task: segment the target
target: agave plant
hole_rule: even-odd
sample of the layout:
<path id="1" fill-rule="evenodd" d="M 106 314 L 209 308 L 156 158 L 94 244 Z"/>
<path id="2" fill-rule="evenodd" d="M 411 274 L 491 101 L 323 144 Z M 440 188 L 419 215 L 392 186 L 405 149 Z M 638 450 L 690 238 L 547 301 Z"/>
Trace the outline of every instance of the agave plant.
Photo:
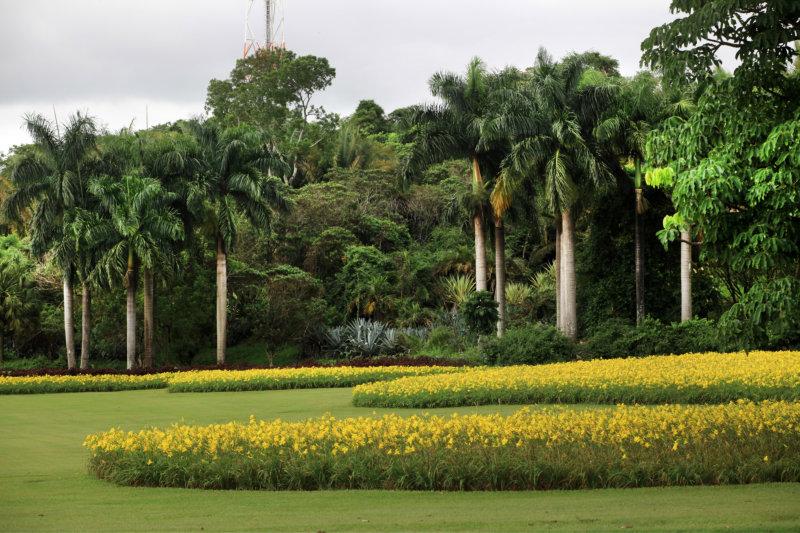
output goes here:
<path id="1" fill-rule="evenodd" d="M 355 351 L 361 355 L 368 356 L 378 355 L 381 351 L 386 333 L 387 326 L 380 322 L 376 321 L 371 321 L 360 318 L 352 321 L 347 327 L 349 336 L 348 342 Z"/>
<path id="2" fill-rule="evenodd" d="M 348 338 L 346 328 L 342 326 L 337 326 L 339 327 L 329 328 L 325 333 L 325 341 L 334 352 L 341 352 L 346 347 Z"/>
<path id="3" fill-rule="evenodd" d="M 383 334 L 383 338 L 381 343 L 381 347 L 385 353 L 392 353 L 396 352 L 399 346 L 400 339 L 398 330 L 391 328 L 387 328 Z"/>
<path id="4" fill-rule="evenodd" d="M 424 340 L 427 338 L 431 328 L 425 327 L 405 327 L 407 328 L 402 328 L 401 333 L 406 336 L 422 340 Z"/>
<path id="5" fill-rule="evenodd" d="M 458 308 L 475 290 L 475 278 L 471 275 L 452 275 L 442 280 L 442 289 L 446 303 L 451 304 L 453 308 Z"/>

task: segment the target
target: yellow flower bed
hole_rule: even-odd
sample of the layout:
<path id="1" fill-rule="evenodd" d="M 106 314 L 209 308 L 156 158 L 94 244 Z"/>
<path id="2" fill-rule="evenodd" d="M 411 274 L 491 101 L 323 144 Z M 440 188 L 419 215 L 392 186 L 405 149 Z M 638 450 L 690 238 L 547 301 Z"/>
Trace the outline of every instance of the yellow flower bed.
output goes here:
<path id="1" fill-rule="evenodd" d="M 82 392 L 113 391 L 139 389 L 166 388 L 170 373 L 159 373 L 161 374 L 133 375 L 105 374 L 101 375 L 51 375 L 14 377 L 0 376 L 0 394 L 26 394 L 64 392 Z"/>
<path id="2" fill-rule="evenodd" d="M 740 402 L 713 406 L 623 406 L 576 410 L 555 407 L 534 411 L 523 409 L 512 415 L 386 416 L 337 419 L 329 416 L 297 422 L 254 420 L 204 426 L 175 425 L 169 428 L 127 432 L 116 429 L 88 436 L 84 444 L 90 452 L 90 469 L 100 477 L 121 484 L 236 489 L 309 489 L 350 488 L 484 490 L 646 486 L 800 480 L 800 403 L 770 402 Z"/>
<path id="3" fill-rule="evenodd" d="M 318 367 L 275 369 L 256 369 L 236 371 L 223 370 L 192 371 L 176 373 L 169 379 L 169 392 L 196 392 L 262 390 L 300 388 L 345 387 L 381 380 L 395 379 L 400 377 L 462 372 L 464 367 L 426 366 L 383 366 L 381 367 Z"/>
<path id="4" fill-rule="evenodd" d="M 394 379 L 400 377 L 459 372 L 464 371 L 465 367 L 429 366 L 378 366 L 374 367 L 321 367 L 270 369 L 192 371 L 139 375 L 115 374 L 91 375 L 51 375 L 18 377 L 0 376 L 0 394 L 15 394 L 61 392 L 115 391 L 120 390 L 158 388 L 169 388 L 170 392 L 200 392 L 332 387 L 346 387 L 378 380 Z"/>
<path id="5" fill-rule="evenodd" d="M 584 361 L 533 366 L 521 366 L 479 369 L 459 374 L 409 378 L 357 386 L 352 394 L 356 406 L 406 407 L 433 407 L 505 403 L 575 403 L 584 402 L 607 403 L 716 403 L 745 398 L 754 400 L 771 399 L 800 400 L 800 351 L 782 352 L 714 353 Z"/>

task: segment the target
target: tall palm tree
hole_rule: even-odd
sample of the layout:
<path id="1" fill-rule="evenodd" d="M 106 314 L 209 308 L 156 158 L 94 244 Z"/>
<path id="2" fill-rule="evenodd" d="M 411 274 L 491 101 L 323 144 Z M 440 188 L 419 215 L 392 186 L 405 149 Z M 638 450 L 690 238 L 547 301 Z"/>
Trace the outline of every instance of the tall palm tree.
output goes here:
<path id="1" fill-rule="evenodd" d="M 188 196 L 192 191 L 191 177 L 200 169 L 200 162 L 198 158 L 198 147 L 193 137 L 179 131 L 149 131 L 136 134 L 141 171 L 144 176 L 158 180 L 162 187 L 171 194 L 174 199 L 171 204 L 182 221 L 187 239 L 191 239 L 192 229 L 196 222 L 187 204 Z M 155 328 L 155 291 L 156 283 L 154 267 L 145 267 L 142 272 L 143 284 L 143 366 L 149 368 L 153 366 L 156 357 Z M 179 251 L 176 246 L 170 253 L 163 256 L 168 259 L 174 259 Z M 161 264 L 159 269 L 162 274 L 170 269 L 163 269 L 167 265 Z M 188 241 L 183 241 L 175 245 L 185 246 Z"/>
<path id="2" fill-rule="evenodd" d="M 169 207 L 174 195 L 163 190 L 158 181 L 133 174 L 120 179 L 105 177 L 94 180 L 90 183 L 90 191 L 98 200 L 105 213 L 83 213 L 87 220 L 87 241 L 94 246 L 100 246 L 104 249 L 97 265 L 98 275 L 103 275 L 110 282 L 121 277 L 126 288 L 127 297 L 126 314 L 126 348 L 127 368 L 132 369 L 136 364 L 136 293 L 139 268 L 151 268 L 158 262 L 158 258 L 168 252 L 169 243 L 183 239 L 184 233 L 183 225 L 175 210 Z"/>
<path id="3" fill-rule="evenodd" d="M 635 199 L 634 203 L 635 223 L 634 235 L 636 304 L 636 324 L 641 324 L 645 316 L 645 307 L 644 280 L 645 268 L 642 241 L 642 216 L 647 206 L 644 196 L 644 188 L 645 184 L 643 167 L 645 146 L 649 135 L 663 120 L 672 115 L 683 115 L 691 106 L 690 100 L 681 94 L 669 95 L 662 87 L 658 78 L 650 72 L 641 72 L 632 78 L 622 81 L 621 89 L 616 100 L 613 113 L 602 121 L 596 128 L 596 135 L 601 142 L 609 143 L 617 156 L 622 159 L 633 163 Z"/>
<path id="4" fill-rule="evenodd" d="M 520 92 L 523 97 L 514 99 L 510 104 L 523 108 L 515 115 L 527 116 L 527 120 L 515 120 L 514 145 L 504 161 L 500 179 L 508 182 L 498 186 L 513 191 L 523 179 L 532 179 L 539 182 L 538 188 L 547 200 L 549 209 L 555 216 L 557 277 L 556 282 L 557 324 L 564 334 L 573 339 L 577 337 L 576 283 L 574 249 L 575 243 L 574 210 L 581 195 L 604 183 L 611 175 L 592 136 L 592 131 L 613 94 L 607 86 L 582 82 L 586 68 L 579 56 L 570 56 L 557 64 L 545 50 L 540 49 L 534 67 L 528 71 L 529 79 Z"/>
<path id="5" fill-rule="evenodd" d="M 475 245 L 475 269 L 476 291 L 487 291 L 487 275 L 485 229 L 485 207 L 488 197 L 485 175 L 495 174 L 503 154 L 497 150 L 497 142 L 501 137 L 487 127 L 501 107 L 502 101 L 501 97 L 508 85 L 510 76 L 489 73 L 480 58 L 474 58 L 469 64 L 464 75 L 445 72 L 436 73 L 429 81 L 431 93 L 442 102 L 437 104 L 416 106 L 409 120 L 419 128 L 413 148 L 406 165 L 406 177 L 418 171 L 426 165 L 450 159 L 464 158 L 470 160 L 472 179 L 471 211 Z"/>
<path id="6" fill-rule="evenodd" d="M 285 171 L 285 166 L 269 148 L 262 133 L 244 126 L 224 130 L 213 121 L 192 121 L 188 126 L 199 144 L 198 158 L 200 165 L 197 182 L 186 197 L 190 210 L 203 220 L 212 234 L 216 250 L 216 356 L 218 365 L 225 364 L 227 335 L 227 257 L 237 239 L 237 213 L 243 214 L 256 229 L 269 229 L 273 210 L 285 211 L 289 205 L 278 178 L 266 177 L 266 173 Z"/>
<path id="7" fill-rule="evenodd" d="M 74 302 L 73 285 L 76 263 L 76 243 L 68 227 L 71 223 L 75 208 L 84 205 L 96 138 L 96 129 L 93 119 L 78 112 L 63 125 L 63 134 L 59 125 L 52 123 L 37 113 L 25 116 L 25 125 L 33 141 L 33 149 L 21 152 L 12 163 L 11 181 L 15 189 L 6 199 L 3 205 L 4 216 L 12 220 L 19 220 L 26 209 L 33 209 L 30 223 L 32 252 L 41 257 L 48 253 L 63 272 L 64 323 L 67 365 L 71 369 L 76 367 L 74 331 Z"/>

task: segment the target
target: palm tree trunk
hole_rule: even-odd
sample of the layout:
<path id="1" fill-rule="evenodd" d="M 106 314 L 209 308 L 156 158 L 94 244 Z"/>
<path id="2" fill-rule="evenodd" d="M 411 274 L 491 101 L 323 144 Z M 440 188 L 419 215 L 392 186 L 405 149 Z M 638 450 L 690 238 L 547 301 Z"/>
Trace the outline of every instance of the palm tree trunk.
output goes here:
<path id="1" fill-rule="evenodd" d="M 216 300 L 216 334 L 217 344 L 216 349 L 217 365 L 224 365 L 226 356 L 227 318 L 227 260 L 222 237 L 218 235 L 217 242 L 216 269 L 216 283 L 217 287 Z"/>
<path id="2" fill-rule="evenodd" d="M 154 316 L 153 297 L 153 272 L 151 268 L 146 268 L 143 273 L 143 328 L 144 332 L 143 365 L 146 368 L 152 368 L 154 360 L 153 339 Z"/>
<path id="3" fill-rule="evenodd" d="M 634 180 L 635 192 L 635 203 L 634 207 L 635 217 L 635 234 L 634 238 L 635 266 L 635 296 L 636 322 L 637 326 L 642 324 L 645 316 L 644 273 L 644 262 L 643 251 L 641 242 L 642 228 L 642 216 L 644 209 L 643 184 L 641 166 L 641 162 L 638 158 L 634 158 L 635 172 Z"/>
<path id="4" fill-rule="evenodd" d="M 681 321 L 684 322 L 692 319 L 692 281 L 691 276 L 692 272 L 692 251 L 691 232 L 687 229 L 681 231 L 680 242 L 680 264 L 681 286 Z"/>
<path id="5" fill-rule="evenodd" d="M 81 316 L 81 341 L 80 368 L 83 370 L 88 369 L 89 365 L 90 347 L 91 323 L 91 290 L 89 285 L 85 281 L 82 283 Z"/>
<path id="6" fill-rule="evenodd" d="M 129 254 L 128 269 L 126 273 L 127 304 L 126 307 L 126 352 L 127 364 L 126 366 L 128 370 L 133 369 L 136 365 L 136 292 L 137 284 L 134 260 L 131 253 Z"/>
<path id="7" fill-rule="evenodd" d="M 64 273 L 63 282 L 64 318 L 65 339 L 66 347 L 67 364 L 69 369 L 74 369 L 76 365 L 75 353 L 74 326 L 73 306 L 74 302 L 73 295 L 73 289 L 69 273 Z"/>
<path id="8" fill-rule="evenodd" d="M 556 226 L 555 237 L 555 258 L 554 262 L 555 276 L 555 305 L 556 325 L 557 329 L 561 330 L 562 321 L 561 314 L 561 301 L 562 297 L 561 290 L 561 254 L 562 226 L 560 217 L 557 217 L 555 225 Z"/>
<path id="9" fill-rule="evenodd" d="M 0 363 L 1 365 L 4 361 L 4 336 L 1 330 L 0 332 Z"/>
<path id="10" fill-rule="evenodd" d="M 473 216 L 474 235 L 475 247 L 475 267 L 476 291 L 487 291 L 487 271 L 485 246 L 485 237 L 482 211 L 479 209 Z M 473 192 L 477 194 L 483 187 L 483 180 L 478 160 L 475 156 L 472 160 L 473 172 Z"/>
<path id="11" fill-rule="evenodd" d="M 565 335 L 573 340 L 577 338 L 576 280 L 575 275 L 574 244 L 574 225 L 570 210 L 564 210 L 562 214 L 561 258 L 562 266 L 562 302 L 562 330 Z"/>
<path id="12" fill-rule="evenodd" d="M 495 292 L 495 299 L 498 305 L 497 337 L 503 337 L 506 327 L 506 275 L 505 252 L 505 237 L 503 219 L 498 217 L 495 221 L 495 279 L 496 283 Z"/>
<path id="13" fill-rule="evenodd" d="M 635 238 L 634 242 L 635 254 L 635 287 L 636 324 L 639 325 L 643 322 L 645 315 L 644 278 L 644 262 L 643 251 L 641 241 L 642 227 L 642 218 L 640 213 L 642 204 L 642 188 L 636 188 L 635 225 Z"/>

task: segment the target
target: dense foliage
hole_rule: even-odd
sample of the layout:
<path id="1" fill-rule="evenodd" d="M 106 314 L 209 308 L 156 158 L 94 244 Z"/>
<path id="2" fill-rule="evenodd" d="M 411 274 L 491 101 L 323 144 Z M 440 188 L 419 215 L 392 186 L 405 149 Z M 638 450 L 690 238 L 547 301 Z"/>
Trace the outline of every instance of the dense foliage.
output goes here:
<path id="1" fill-rule="evenodd" d="M 24 120 L 33 141 L 0 158 L 1 235 L 0 249 L 0 357 L 54 360 L 85 369 L 101 358 L 104 365 L 225 364 L 229 346 L 235 363 L 290 363 L 298 358 L 420 354 L 448 356 L 463 352 L 482 362 L 506 363 L 744 348 L 787 347 L 800 344 L 800 172 L 800 83 L 789 62 L 796 57 L 798 11 L 794 2 L 676 2 L 672 6 L 679 18 L 652 31 L 643 44 L 643 63 L 653 69 L 624 78 L 615 59 L 593 51 L 555 58 L 541 49 L 529 68 L 494 71 L 476 57 L 463 73 L 439 72 L 429 82 L 435 102 L 386 112 L 375 100 L 362 100 L 350 117 L 338 117 L 315 104 L 315 94 L 334 83 L 335 70 L 325 58 L 278 49 L 263 50 L 237 61 L 228 78 L 209 82 L 206 103 L 210 118 L 159 125 L 143 131 L 108 132 L 83 113 L 57 125 L 34 113 Z M 741 63 L 731 75 L 718 71 L 720 48 L 734 48 Z"/>

